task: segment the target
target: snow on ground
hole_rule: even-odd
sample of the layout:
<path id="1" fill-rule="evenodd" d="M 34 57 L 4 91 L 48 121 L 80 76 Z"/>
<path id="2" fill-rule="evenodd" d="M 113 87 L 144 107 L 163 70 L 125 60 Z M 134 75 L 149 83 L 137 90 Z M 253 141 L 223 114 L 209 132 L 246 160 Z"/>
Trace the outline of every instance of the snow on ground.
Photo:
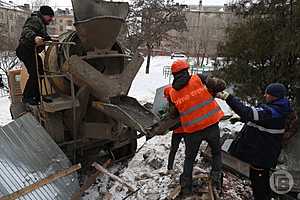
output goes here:
<path id="1" fill-rule="evenodd" d="M 145 143 L 140 150 L 130 161 L 113 165 L 109 170 L 111 172 L 125 180 L 129 184 L 140 190 L 136 193 L 127 199 L 140 199 L 144 200 L 161 199 L 165 199 L 176 184 L 178 184 L 179 175 L 182 171 L 182 167 L 184 159 L 184 144 L 182 140 L 180 147 L 176 155 L 174 167 L 175 174 L 166 174 L 167 159 L 170 147 L 171 133 L 163 136 L 157 136 L 147 141 L 143 138 L 139 141 L 140 146 Z M 163 66 L 170 65 L 174 61 L 168 57 L 159 56 L 151 58 L 150 74 L 145 74 L 145 61 L 133 82 L 129 95 L 138 99 L 143 104 L 147 102 L 153 103 L 156 89 L 169 83 L 169 78 L 163 78 Z M 88 190 L 82 200 L 92 200 L 103 199 L 105 194 L 112 193 L 112 199 L 120 200 L 123 199 L 128 195 L 127 190 L 119 184 L 113 181 L 107 176 L 103 175 L 98 177 L 97 183 Z M 226 172 L 224 180 L 224 199 L 246 200 L 251 199 L 249 196 L 250 191 L 249 186 L 239 179 L 227 173 Z M 8 123 L 11 119 L 9 111 L 9 100 L 7 96 L 0 98 L 0 126 Z M 242 125 L 241 123 L 231 124 L 227 121 L 220 122 L 220 128 L 222 133 L 230 133 L 239 131 Z M 207 173 L 210 169 L 202 160 L 198 154 L 196 167 L 200 168 Z M 231 115 L 232 112 L 223 100 L 217 100 L 226 115 Z M 202 151 L 205 147 L 204 142 L 201 146 Z"/>
<path id="2" fill-rule="evenodd" d="M 171 133 L 163 136 L 157 136 L 145 142 L 144 146 L 136 154 L 126 165 L 122 164 L 116 165 L 109 170 L 119 176 L 129 184 L 140 190 L 134 194 L 128 197 L 127 199 L 157 200 L 161 199 L 165 199 L 178 183 L 179 176 L 182 171 L 184 158 L 184 143 L 182 141 L 176 155 L 174 166 L 175 174 L 167 174 L 166 170 L 168 154 L 170 149 Z M 156 89 L 164 85 L 169 84 L 169 79 L 163 77 L 163 67 L 171 64 L 173 60 L 168 57 L 159 56 L 151 58 L 150 74 L 145 74 L 145 61 L 133 82 L 129 95 L 138 99 L 143 104 L 147 102 L 153 103 Z M 93 186 L 87 191 L 83 199 L 88 200 L 103 199 L 106 193 L 110 193 L 113 200 L 121 200 L 127 197 L 128 191 L 125 187 L 116 182 L 112 182 L 106 175 L 98 177 L 98 183 Z M 224 180 L 224 199 L 246 200 L 250 200 L 250 188 L 248 184 L 230 174 L 226 173 Z M 220 123 L 221 134 L 226 133 L 236 132 L 240 130 L 242 125 L 241 123 L 231 124 L 227 120 Z M 198 162 L 195 166 L 209 173 L 209 167 L 202 160 L 199 153 L 197 158 Z M 225 114 L 226 115 L 232 115 L 233 113 L 225 102 L 221 100 L 217 100 Z M 206 146 L 204 142 L 201 146 L 202 151 Z"/>
<path id="3" fill-rule="evenodd" d="M 151 58 L 150 67 L 150 73 L 148 74 L 145 73 L 146 64 L 146 60 L 145 58 L 144 62 L 132 84 L 132 86 L 129 92 L 129 96 L 135 97 L 136 99 L 142 103 L 144 103 L 148 102 L 153 103 L 154 98 L 156 89 L 165 85 L 169 84 L 169 79 L 163 77 L 163 67 L 166 66 L 171 65 L 173 61 L 169 56 L 156 56 L 158 57 L 153 57 Z"/>
<path id="4" fill-rule="evenodd" d="M 0 97 L 0 126 L 3 126 L 11 121 L 11 117 L 9 109 L 10 103 L 10 99 L 7 97 Z"/>

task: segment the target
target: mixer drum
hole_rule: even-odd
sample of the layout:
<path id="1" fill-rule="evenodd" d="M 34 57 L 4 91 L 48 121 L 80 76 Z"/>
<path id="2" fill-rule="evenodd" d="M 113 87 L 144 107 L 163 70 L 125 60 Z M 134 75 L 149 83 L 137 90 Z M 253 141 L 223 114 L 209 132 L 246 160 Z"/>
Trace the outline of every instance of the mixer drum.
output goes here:
<path id="1" fill-rule="evenodd" d="M 102 73 L 108 75 L 121 74 L 124 70 L 124 66 L 128 64 L 131 60 L 130 56 L 125 54 L 125 50 L 121 47 L 120 43 L 116 42 L 111 47 L 110 51 L 115 53 L 100 57 L 95 53 L 86 51 L 82 44 L 78 34 L 76 31 L 73 31 L 62 34 L 59 38 L 59 42 L 74 42 L 76 45 L 62 45 L 58 46 L 52 45 L 48 47 L 45 57 L 45 67 L 46 71 L 51 72 L 58 72 L 63 71 L 63 65 L 72 55 L 76 55 L 82 58 L 86 62 Z M 64 78 L 61 77 L 49 78 L 49 80 L 55 91 L 61 94 L 70 95 L 70 82 Z"/>

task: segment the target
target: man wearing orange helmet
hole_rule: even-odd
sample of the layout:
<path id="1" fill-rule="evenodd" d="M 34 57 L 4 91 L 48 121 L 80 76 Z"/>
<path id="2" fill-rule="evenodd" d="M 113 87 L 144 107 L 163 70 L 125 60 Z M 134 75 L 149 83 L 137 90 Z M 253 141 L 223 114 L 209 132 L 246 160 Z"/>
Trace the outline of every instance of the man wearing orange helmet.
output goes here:
<path id="1" fill-rule="evenodd" d="M 171 113 L 173 109 L 173 114 L 170 115 L 179 117 L 181 123 L 171 129 L 175 130 L 174 134 L 178 134 L 183 135 L 186 148 L 185 153 L 184 167 L 183 172 L 180 177 L 181 193 L 184 195 L 192 193 L 192 178 L 193 164 L 197 155 L 200 145 L 203 140 L 207 141 L 212 150 L 212 164 L 211 177 L 213 181 L 214 188 L 221 191 L 221 180 L 222 174 L 221 170 L 222 166 L 221 158 L 220 139 L 220 133 L 218 123 L 224 114 L 214 99 L 216 93 L 225 90 L 226 84 L 223 80 L 199 74 L 197 75 L 190 75 L 188 70 L 190 65 L 184 60 L 177 60 L 172 64 L 171 68 L 174 79 L 172 83 L 172 88 L 166 89 L 165 93 L 170 103 Z"/>

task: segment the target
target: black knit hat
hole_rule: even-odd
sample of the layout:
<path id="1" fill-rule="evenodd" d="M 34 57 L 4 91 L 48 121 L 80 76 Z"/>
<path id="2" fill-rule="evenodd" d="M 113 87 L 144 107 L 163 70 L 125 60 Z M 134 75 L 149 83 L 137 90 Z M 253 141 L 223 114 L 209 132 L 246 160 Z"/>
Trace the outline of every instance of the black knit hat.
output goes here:
<path id="1" fill-rule="evenodd" d="M 54 12 L 52 8 L 48 6 L 41 6 L 39 11 L 41 14 L 42 15 L 54 16 Z"/>
<path id="2" fill-rule="evenodd" d="M 275 97 L 282 98 L 286 96 L 287 94 L 287 90 L 285 86 L 283 84 L 279 83 L 272 83 L 268 85 L 265 91 L 265 93 Z"/>

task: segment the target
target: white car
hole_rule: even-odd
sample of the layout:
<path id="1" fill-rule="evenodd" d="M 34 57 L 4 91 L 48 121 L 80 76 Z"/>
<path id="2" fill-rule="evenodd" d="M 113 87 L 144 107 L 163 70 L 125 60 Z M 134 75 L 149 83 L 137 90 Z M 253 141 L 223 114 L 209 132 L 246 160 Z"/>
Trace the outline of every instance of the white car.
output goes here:
<path id="1" fill-rule="evenodd" d="M 171 59 L 176 58 L 187 59 L 187 56 L 185 54 L 181 53 L 175 53 L 177 52 L 171 54 Z"/>

